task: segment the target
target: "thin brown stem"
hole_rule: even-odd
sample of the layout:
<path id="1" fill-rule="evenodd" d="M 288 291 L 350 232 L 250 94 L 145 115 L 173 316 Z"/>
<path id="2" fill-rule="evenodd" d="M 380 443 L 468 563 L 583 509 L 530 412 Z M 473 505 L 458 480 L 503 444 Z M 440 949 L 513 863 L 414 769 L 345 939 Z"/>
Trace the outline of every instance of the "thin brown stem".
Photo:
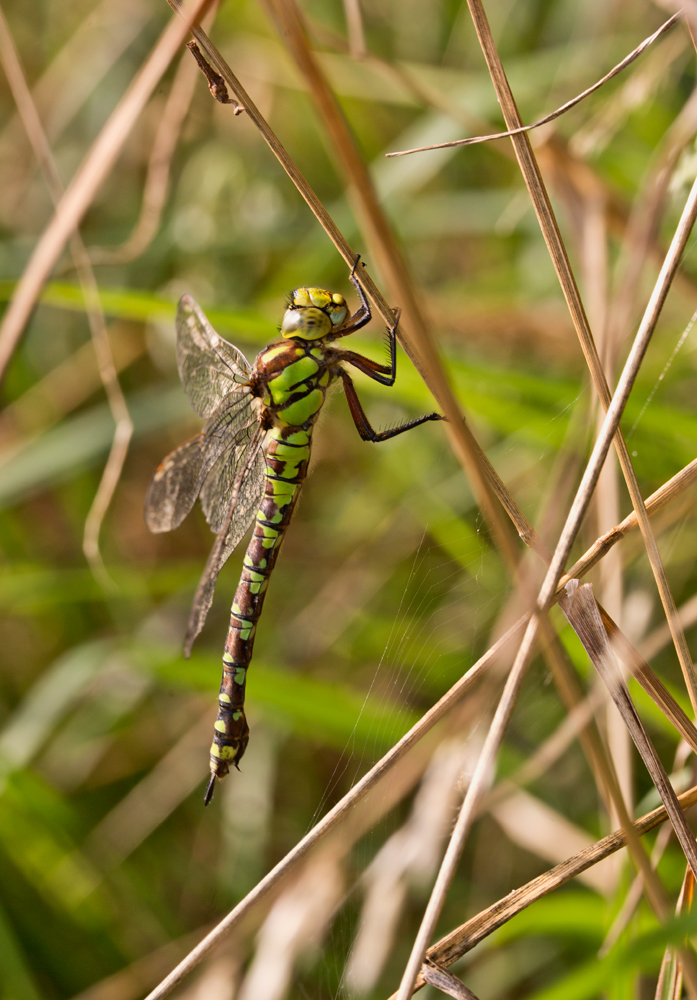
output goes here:
<path id="1" fill-rule="evenodd" d="M 511 136 L 521 171 L 529 191 L 547 247 L 553 263 L 599 398 L 604 409 L 609 412 L 610 392 L 576 283 L 547 192 L 527 135 L 523 133 Z M 693 708 L 697 712 L 697 678 L 684 634 L 677 617 L 675 605 L 651 528 L 625 442 L 617 428 L 615 445 L 622 470 L 642 534 Z M 643 356 L 661 308 L 674 277 L 678 262 L 697 213 L 697 202 L 693 188 L 675 234 L 644 316 L 644 345 L 638 348 Z M 481 0 L 467 0 L 477 33 L 508 128 L 514 130 L 523 125 L 499 56 Z M 627 394 L 631 389 L 631 382 L 626 388 Z"/>
<path id="2" fill-rule="evenodd" d="M 627 845 L 626 831 L 618 830 L 503 897 L 482 911 L 429 948 L 427 958 L 446 967 L 451 965 L 505 923 L 537 900 L 547 895 L 588 869 Z M 636 834 L 642 837 L 666 821 L 668 817 L 665 807 L 661 806 L 642 817 L 632 825 Z M 697 803 L 697 785 L 677 797 L 680 808 L 684 811 Z M 419 976 L 415 990 L 424 985 L 423 979 Z M 397 1000 L 396 993 L 389 1000 Z"/>
<path id="3" fill-rule="evenodd" d="M 555 120 L 576 106 L 615 77 L 633 62 L 651 45 L 666 32 L 675 25 L 682 16 L 681 11 L 668 19 L 659 29 L 646 39 L 597 82 L 547 115 L 531 124 L 519 126 L 502 132 L 440 143 L 387 153 L 386 157 L 394 157 L 438 149 L 472 145 L 514 136 L 529 132 Z"/>
<path id="4" fill-rule="evenodd" d="M 552 601 L 565 564 L 596 485 L 604 462 L 618 428 L 620 419 L 684 247 L 697 210 L 697 183 L 696 181 L 672 243 L 604 419 L 602 426 L 553 555 L 537 599 L 537 613 L 545 614 Z M 439 916 L 476 810 L 478 799 L 485 787 L 521 684 L 533 655 L 538 627 L 538 614 L 529 623 L 466 796 L 402 978 L 398 994 L 399 1000 L 408 1000 Z M 645 507 L 641 499 L 641 509 L 647 519 Z M 693 863 L 697 870 L 697 853 Z"/>
<path id="5" fill-rule="evenodd" d="M 400 304 L 406 327 L 400 324 L 398 335 L 405 350 L 443 410 L 448 422 L 445 427 L 455 454 L 471 481 L 479 503 L 494 533 L 499 550 L 510 567 L 514 567 L 517 559 L 505 522 L 500 518 L 495 500 L 496 485 L 492 483 L 488 463 L 482 467 L 481 452 L 461 412 L 439 358 L 403 255 L 395 242 L 366 168 L 341 113 L 309 46 L 296 8 L 292 0 L 269 0 L 270 10 L 281 26 L 281 32 L 307 82 L 340 165 L 347 177 L 350 195 L 378 266 L 387 283 L 390 296 Z M 241 104 L 348 265 L 353 268 L 356 257 L 310 186 L 230 68 L 202 30 L 197 27 L 191 32 L 207 58 Z M 358 268 L 357 278 L 387 325 L 394 324 L 394 314 L 364 268 Z M 180 0 L 167 0 L 175 11 L 179 9 Z"/>
<path id="6" fill-rule="evenodd" d="M 27 264 L 0 326 L 0 378 L 4 374 L 42 288 L 66 243 L 79 224 L 102 183 L 114 164 L 125 141 L 151 94 L 185 39 L 191 24 L 200 18 L 211 0 L 194 0 L 182 19 L 176 18 L 171 20 L 144 64 L 104 126 L 65 192 L 51 221 L 40 238 Z"/>
<path id="7" fill-rule="evenodd" d="M 697 872 L 697 844 L 681 810 L 664 768 L 639 718 L 620 673 L 590 584 L 575 587 L 569 584 L 567 596 L 560 601 L 561 607 L 578 636 L 612 697 L 666 807 L 678 840 L 692 869 Z"/>
<path id="8" fill-rule="evenodd" d="M 355 805 L 390 772 L 394 766 L 425 734 L 431 730 L 484 674 L 505 650 L 520 634 L 525 625 L 525 619 L 520 619 L 469 670 L 412 728 L 312 829 L 199 944 L 148 996 L 145 1000 L 159 1000 L 168 995 L 259 902 L 266 897 L 277 884 L 304 859 L 311 849 L 351 814 Z"/>
<path id="9" fill-rule="evenodd" d="M 210 933 L 196 948 L 192 950 L 172 972 L 149 996 L 146 1000 L 160 1000 L 175 988 L 279 882 L 292 872 L 304 857 L 329 833 L 351 815 L 356 804 L 385 778 L 410 749 L 414 746 L 450 711 L 516 638 L 521 636 L 529 619 L 529 614 L 523 614 L 508 630 L 470 669 L 361 780 L 347 794 L 308 834 Z M 693 481 L 695 473 L 685 477 L 685 469 L 657 491 L 647 502 L 648 509 L 653 513 L 675 497 Z M 697 733 L 687 717 L 681 729 L 679 718 L 677 728 L 697 753 Z M 624 530 L 607 534 L 613 536 L 612 545 L 636 526 L 635 515 L 631 515 L 618 527 Z M 656 678 L 656 690 L 663 690 L 668 700 L 673 701 Z M 554 596 L 555 602 L 560 595 L 559 589 Z M 652 674 L 646 664 L 647 673 Z"/>
<path id="10" fill-rule="evenodd" d="M 195 66 L 188 53 L 184 53 L 176 72 L 155 136 L 149 160 L 139 217 L 128 239 L 118 247 L 91 247 L 89 253 L 92 264 L 111 265 L 127 263 L 135 259 L 145 252 L 157 233 L 168 194 L 171 163 L 193 96 L 198 75 Z"/>
<path id="11" fill-rule="evenodd" d="M 116 427 L 108 459 L 96 494 L 86 520 L 83 543 L 84 553 L 95 575 L 104 586 L 114 587 L 104 566 L 99 547 L 99 534 L 101 525 L 119 480 L 134 428 L 118 378 L 107 334 L 105 319 L 100 302 L 97 282 L 85 247 L 77 228 L 70 239 L 71 250 L 85 299 L 87 315 L 100 376 Z M 21 65 L 18 54 L 3 12 L 0 7 L 0 58 L 13 94 L 18 111 L 43 174 L 56 209 L 64 193 L 62 182 Z"/>

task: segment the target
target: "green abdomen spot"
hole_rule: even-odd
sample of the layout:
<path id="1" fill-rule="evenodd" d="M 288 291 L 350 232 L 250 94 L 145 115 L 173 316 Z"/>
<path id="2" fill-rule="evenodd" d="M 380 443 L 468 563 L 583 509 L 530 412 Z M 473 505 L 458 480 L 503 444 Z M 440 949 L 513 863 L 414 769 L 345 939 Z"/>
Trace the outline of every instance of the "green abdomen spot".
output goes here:
<path id="1" fill-rule="evenodd" d="M 272 457 L 285 460 L 297 464 L 309 458 L 310 452 L 309 444 L 304 446 L 286 445 L 282 439 L 277 441 Z"/>
<path id="2" fill-rule="evenodd" d="M 319 367 L 317 361 L 307 355 L 288 365 L 268 383 L 268 388 L 276 404 L 280 405 L 295 386 L 317 374 Z"/>
<path id="3" fill-rule="evenodd" d="M 301 399 L 280 410 L 278 414 L 279 418 L 289 425 L 297 426 L 305 423 L 321 409 L 324 401 L 324 393 L 319 389 L 314 389 Z"/>

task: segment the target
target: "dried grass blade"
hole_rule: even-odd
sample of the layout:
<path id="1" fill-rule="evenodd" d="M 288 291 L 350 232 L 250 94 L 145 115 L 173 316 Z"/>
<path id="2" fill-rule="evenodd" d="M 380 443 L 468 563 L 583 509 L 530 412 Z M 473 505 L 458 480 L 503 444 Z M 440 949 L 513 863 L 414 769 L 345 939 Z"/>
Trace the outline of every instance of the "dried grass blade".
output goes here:
<path id="1" fill-rule="evenodd" d="M 365 39 L 362 14 L 360 6 L 360 0 L 343 0 L 343 3 L 349 41 L 349 51 L 352 58 L 358 60 L 362 60 L 368 55 Z"/>
<path id="2" fill-rule="evenodd" d="M 599 398 L 607 413 L 611 411 L 610 392 L 548 195 L 527 134 L 513 134 L 512 139 L 521 171 L 528 189 L 553 263 Z M 637 517 L 693 708 L 697 711 L 697 677 L 644 505 L 624 439 L 618 431 L 615 444 L 623 473 Z M 645 312 L 640 329 L 626 363 L 618 389 L 632 367 L 635 371 L 624 387 L 628 394 L 676 272 L 678 264 L 697 213 L 697 182 L 694 183 Z M 478 36 L 507 125 L 511 129 L 519 128 L 522 124 L 481 0 L 467 0 Z M 612 403 L 619 397 L 616 390 Z"/>
<path id="3" fill-rule="evenodd" d="M 91 247 L 89 251 L 92 264 L 109 265 L 128 263 L 144 253 L 157 233 L 169 190 L 170 167 L 177 143 L 193 97 L 197 76 L 196 69 L 185 52 L 177 69 L 153 143 L 148 165 L 139 217 L 130 235 L 119 247 Z"/>
<path id="4" fill-rule="evenodd" d="M 89 324 L 101 379 L 116 427 L 108 459 L 95 497 L 88 513 L 84 529 L 83 550 L 93 572 L 102 585 L 113 589 L 114 585 L 105 568 L 99 548 L 99 534 L 101 525 L 120 477 L 133 431 L 133 425 L 118 378 L 109 342 L 97 284 L 84 244 L 77 228 L 70 239 L 71 250 L 85 299 Z M 19 114 L 44 175 L 55 207 L 57 207 L 64 193 L 62 182 L 23 71 L 13 39 L 3 12 L 0 7 L 0 56 Z"/>
<path id="5" fill-rule="evenodd" d="M 435 962 L 427 961 L 424 965 L 422 973 L 424 981 L 444 993 L 458 1000 L 478 1000 L 477 996 L 458 978 Z"/>
<path id="6" fill-rule="evenodd" d="M 597 82 L 552 112 L 531 124 L 494 134 L 484 135 L 397 151 L 386 154 L 387 157 L 393 157 L 431 150 L 471 145 L 505 138 L 527 132 L 551 122 L 560 117 L 603 86 L 621 72 L 640 56 L 644 51 L 681 19 L 683 12 L 679 12 L 663 23 L 656 32 L 647 38 Z"/>
<path id="7" fill-rule="evenodd" d="M 598 609 L 607 633 L 611 638 L 617 651 L 622 657 L 636 679 L 693 750 L 697 753 L 697 729 L 693 723 L 630 641 L 599 603 Z"/>
<path id="8" fill-rule="evenodd" d="M 558 595 L 562 592 L 569 580 L 581 577 L 599 562 L 615 544 L 639 526 L 637 514 L 634 510 L 625 519 L 598 538 L 561 579 L 557 591 Z M 652 516 L 660 510 L 697 480 L 697 460 L 696 458 L 651 495 L 644 503 L 648 515 Z"/>
<path id="9" fill-rule="evenodd" d="M 202 941 L 180 963 L 148 996 L 145 1000 L 157 1000 L 168 995 L 259 902 L 304 858 L 313 847 L 350 815 L 354 807 L 426 733 L 430 731 L 481 677 L 512 642 L 518 637 L 525 626 L 525 619 L 521 618 L 484 655 L 415 725 L 312 829 Z"/>
<path id="10" fill-rule="evenodd" d="M 570 583 L 567 588 L 567 597 L 561 599 L 559 603 L 610 693 L 648 770 L 665 806 L 679 842 L 693 872 L 697 872 L 697 845 L 678 803 L 676 795 L 660 760 L 639 718 L 620 673 L 595 600 L 592 586 L 588 584 L 574 587 Z"/>
<path id="11" fill-rule="evenodd" d="M 150 95 L 184 40 L 191 24 L 202 15 L 211 0 L 194 0 L 187 10 L 184 22 L 176 18 L 171 20 L 139 72 L 103 128 L 66 191 L 53 218 L 39 240 L 24 271 L 0 326 L 0 378 L 5 371 L 42 287 L 70 236 L 74 232 L 104 179 L 114 164 L 121 148 Z"/>
<path id="12" fill-rule="evenodd" d="M 682 993 L 683 975 L 683 970 L 681 957 L 673 946 L 668 946 L 663 957 L 655 994 L 655 1000 L 679 1000 Z M 689 912 L 692 907 L 694 892 L 694 876 L 692 870 L 687 867 L 676 907 L 676 916 L 680 916 L 684 912 Z"/>
<path id="13" fill-rule="evenodd" d="M 444 717 L 514 639 L 520 636 L 528 621 L 528 614 L 520 617 L 498 641 L 484 655 L 424 716 L 354 787 L 264 879 L 210 933 L 196 948 L 192 950 L 162 983 L 148 996 L 147 1000 L 159 1000 L 173 990 L 216 946 L 271 890 L 275 885 L 297 866 L 307 853 L 351 813 L 354 806 L 391 771 L 392 767 L 424 736 Z M 692 478 L 684 476 L 686 470 L 682 470 L 653 495 L 656 500 L 648 505 L 652 513 L 676 496 L 692 482 Z M 659 809 L 655 815 L 663 814 L 653 825 L 657 825 L 665 819 L 665 812 Z M 613 851 L 624 845 L 625 841 L 619 840 Z M 697 801 L 697 788 L 694 788 L 694 801 Z"/>
<path id="14" fill-rule="evenodd" d="M 462 415 L 438 356 L 405 263 L 380 206 L 369 175 L 334 98 L 308 45 L 297 9 L 291 0 L 269 0 L 269 7 L 280 24 L 282 37 L 288 43 L 320 111 L 325 133 L 329 135 L 340 164 L 345 170 L 361 222 L 379 266 L 388 283 L 390 293 L 401 305 L 412 335 L 399 328 L 398 335 L 410 359 L 422 376 L 447 417 L 446 431 L 456 456 L 473 483 L 478 501 L 494 532 L 499 550 L 512 569 L 518 561 L 505 523 L 493 498 L 501 484 L 487 461 L 482 462 L 483 454 Z M 356 257 L 312 189 L 219 52 L 199 27 L 192 32 L 213 68 L 223 79 L 256 126 L 348 265 L 353 266 Z M 394 324 L 394 314 L 365 269 L 360 267 L 356 275 L 388 326 Z M 174 10 L 179 10 L 180 0 L 167 0 Z M 534 538 L 534 533 L 526 521 L 525 534 Z"/>
<path id="15" fill-rule="evenodd" d="M 627 845 L 626 831 L 618 830 L 503 897 L 451 932 L 431 947 L 426 954 L 428 959 L 446 967 L 451 965 L 497 929 L 533 903 L 566 883 L 579 874 Z M 631 827 L 640 838 L 666 821 L 668 817 L 665 807 L 661 806 L 637 820 Z M 678 796 L 679 808 L 684 811 L 697 803 L 697 785 Z M 421 977 L 416 985 L 417 990 L 425 983 Z M 389 1000 L 396 1000 L 396 993 Z"/>

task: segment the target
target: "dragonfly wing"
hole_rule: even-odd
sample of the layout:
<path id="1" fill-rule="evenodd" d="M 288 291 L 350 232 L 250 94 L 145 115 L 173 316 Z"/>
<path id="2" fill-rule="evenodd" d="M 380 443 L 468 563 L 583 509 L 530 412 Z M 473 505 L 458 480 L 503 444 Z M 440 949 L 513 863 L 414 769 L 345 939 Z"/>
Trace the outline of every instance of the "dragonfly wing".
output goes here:
<path id="1" fill-rule="evenodd" d="M 191 510 L 204 482 L 214 456 L 207 459 L 204 432 L 200 433 L 167 455 L 158 467 L 149 486 L 145 503 L 145 520 L 150 531 L 157 533 L 169 531 L 177 527 Z"/>
<path id="2" fill-rule="evenodd" d="M 194 299 L 185 294 L 180 301 L 176 319 L 178 368 L 183 385 L 197 414 L 205 419 L 212 416 L 229 393 L 247 393 L 251 369 L 242 352 L 217 334 Z"/>
<path id="3" fill-rule="evenodd" d="M 248 381 L 249 367 L 242 354 L 216 334 L 193 299 L 185 295 L 181 301 L 177 319 L 179 364 L 182 381 L 198 414 L 211 417 L 201 433 L 168 455 L 157 469 L 149 488 L 145 508 L 146 523 L 152 532 L 169 531 L 178 526 L 191 509 L 213 465 L 233 459 L 233 475 L 238 456 L 243 452 L 242 439 L 237 447 L 238 436 L 251 426 L 257 427 L 258 422 Z M 204 507 L 209 524 L 213 507 L 218 503 L 222 505 L 219 516 L 221 523 L 228 505 L 222 492 L 217 498 L 209 490 Z M 244 384 L 234 380 L 244 378 Z"/>
<path id="4" fill-rule="evenodd" d="M 226 448 L 226 455 L 221 455 L 210 471 L 201 495 L 202 503 L 206 511 L 205 497 L 211 502 L 210 513 L 206 512 L 207 519 L 218 535 L 199 583 L 190 614 L 184 648 L 184 656 L 189 656 L 193 643 L 203 627 L 212 603 L 215 586 L 221 569 L 247 530 L 254 517 L 264 491 L 265 473 L 264 455 L 259 446 L 260 435 L 258 425 L 239 432 L 233 456 Z"/>
<path id="5" fill-rule="evenodd" d="M 201 487 L 201 503 L 207 520 L 213 531 L 218 535 L 226 518 L 234 486 L 239 490 L 237 505 L 238 511 L 245 507 L 244 501 L 248 492 L 255 496 L 260 477 L 263 485 L 264 471 L 263 453 L 259 449 L 260 430 L 256 413 L 251 405 L 251 397 L 241 399 L 230 397 L 224 401 L 215 417 L 206 426 L 206 438 L 210 441 L 209 450 L 217 456 L 209 465 L 205 480 Z M 249 451 L 253 446 L 257 452 L 256 460 L 250 460 Z M 242 482 L 237 483 L 238 474 L 245 467 Z M 235 514 L 235 521 L 241 515 Z"/>

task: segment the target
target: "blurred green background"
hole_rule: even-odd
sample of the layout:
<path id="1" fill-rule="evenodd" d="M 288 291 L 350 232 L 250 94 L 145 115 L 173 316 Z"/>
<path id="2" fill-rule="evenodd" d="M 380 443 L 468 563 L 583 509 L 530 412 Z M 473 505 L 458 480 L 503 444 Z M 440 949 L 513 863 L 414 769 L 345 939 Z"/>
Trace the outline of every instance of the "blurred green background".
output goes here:
<path id="1" fill-rule="evenodd" d="M 221 576 L 209 621 L 189 662 L 179 652 L 191 598 L 213 540 L 199 507 L 172 536 L 150 536 L 141 515 L 149 477 L 162 457 L 199 427 L 175 372 L 173 316 L 179 295 L 193 293 L 221 333 L 252 357 L 275 337 L 289 289 L 311 283 L 353 296 L 344 264 L 248 119 L 212 101 L 202 78 L 191 73 L 191 101 L 176 142 L 163 210 L 151 241 L 131 260 L 108 258 L 131 235 L 141 210 L 151 151 L 177 73 L 184 92 L 188 65 L 166 74 L 85 219 L 81 232 L 93 254 L 112 346 L 135 429 L 128 457 L 100 537 L 112 588 L 98 583 L 82 556 L 82 533 L 113 435 L 77 281 L 67 252 L 45 291 L 5 380 L 0 438 L 0 994 L 9 1000 L 126 1000 L 145 994 L 484 651 L 510 591 L 510 583 L 441 426 L 428 425 L 378 447 L 360 441 L 340 393 L 333 397 L 316 434 L 312 471 L 274 574 L 258 634 L 247 690 L 252 737 L 241 773 L 229 777 L 205 812 L 202 799 L 227 617 L 243 553 L 235 552 Z M 595 411 L 582 356 L 508 141 L 387 160 L 384 152 L 501 128 L 497 105 L 465 3 L 378 0 L 363 7 L 367 59 L 352 58 L 340 0 L 303 3 L 308 32 L 374 178 L 381 202 L 409 262 L 446 369 L 479 441 L 531 521 L 552 542 L 592 433 Z M 262 955 L 239 996 L 384 997 L 395 989 L 424 904 L 448 809 L 420 873 L 402 856 L 395 928 L 373 984 L 346 970 L 375 859 L 418 808 L 413 796 L 430 759 L 448 741 L 481 738 L 475 722 L 491 691 L 437 735 L 360 832 L 331 855 L 335 891 L 302 923 L 303 901 L 286 901 L 298 934 L 286 953 L 271 925 L 272 959 L 255 938 L 263 913 L 246 923 L 180 995 L 234 997 L 250 955 Z M 612 292 L 625 222 L 646 197 L 645 181 L 694 85 L 694 50 L 680 25 L 617 79 L 534 140 L 584 296 L 596 263 Z M 73 173 L 170 16 L 165 2 L 42 1 L 5 10 L 65 183 Z M 602 888 L 574 883 L 521 916 L 471 957 L 464 978 L 483 999 L 651 995 L 661 949 L 597 964 L 596 953 L 626 894 L 632 872 L 621 868 Z M 660 24 L 665 12 L 645 2 L 500 0 L 487 11 L 524 121 L 535 120 L 591 84 Z M 210 33 L 379 285 L 313 105 L 262 4 L 224 1 Z M 697 304 L 697 258 L 692 241 L 623 423 L 645 496 L 695 457 L 695 334 L 657 382 Z M 0 79 L 0 293 L 6 302 L 52 210 L 3 75 Z M 447 931 L 555 861 L 491 813 L 475 829 L 439 927 Z M 527 790 L 591 841 L 611 829 L 582 754 L 574 741 Z M 537 661 L 526 684 L 499 763 L 501 776 L 512 774 L 555 730 L 565 715 L 543 663 Z M 427 390 L 401 351 L 392 390 L 355 376 L 370 418 L 379 428 L 434 407 Z M 647 562 L 633 539 L 623 546 L 622 620 L 636 639 L 661 623 Z M 661 547 L 679 604 L 695 591 L 695 528 L 688 501 L 664 518 Z M 675 171 L 656 247 L 668 239 L 696 167 L 689 143 Z M 584 258 L 584 226 L 595 218 L 582 191 L 596 193 L 607 230 L 607 261 Z M 670 771 L 677 745 L 676 733 L 640 698 L 645 720 Z M 657 270 L 651 258 L 616 347 L 620 358 Z M 384 333 L 376 321 L 351 346 L 382 361 Z M 619 937 L 613 956 L 653 923 L 642 904 Z M 683 879 L 679 851 L 669 845 L 660 869 L 672 893 Z M 632 792 L 642 811 L 653 806 L 648 777 L 637 765 Z M 667 651 L 657 664 L 684 706 L 678 666 Z M 585 683 L 593 682 L 583 653 L 566 630 L 562 638 Z M 255 968 L 279 973 L 281 992 L 250 978 Z M 602 514 L 590 514 L 579 552 L 596 537 Z M 559 834 L 561 857 L 579 849 Z M 631 509 L 620 489 L 619 516 Z"/>

